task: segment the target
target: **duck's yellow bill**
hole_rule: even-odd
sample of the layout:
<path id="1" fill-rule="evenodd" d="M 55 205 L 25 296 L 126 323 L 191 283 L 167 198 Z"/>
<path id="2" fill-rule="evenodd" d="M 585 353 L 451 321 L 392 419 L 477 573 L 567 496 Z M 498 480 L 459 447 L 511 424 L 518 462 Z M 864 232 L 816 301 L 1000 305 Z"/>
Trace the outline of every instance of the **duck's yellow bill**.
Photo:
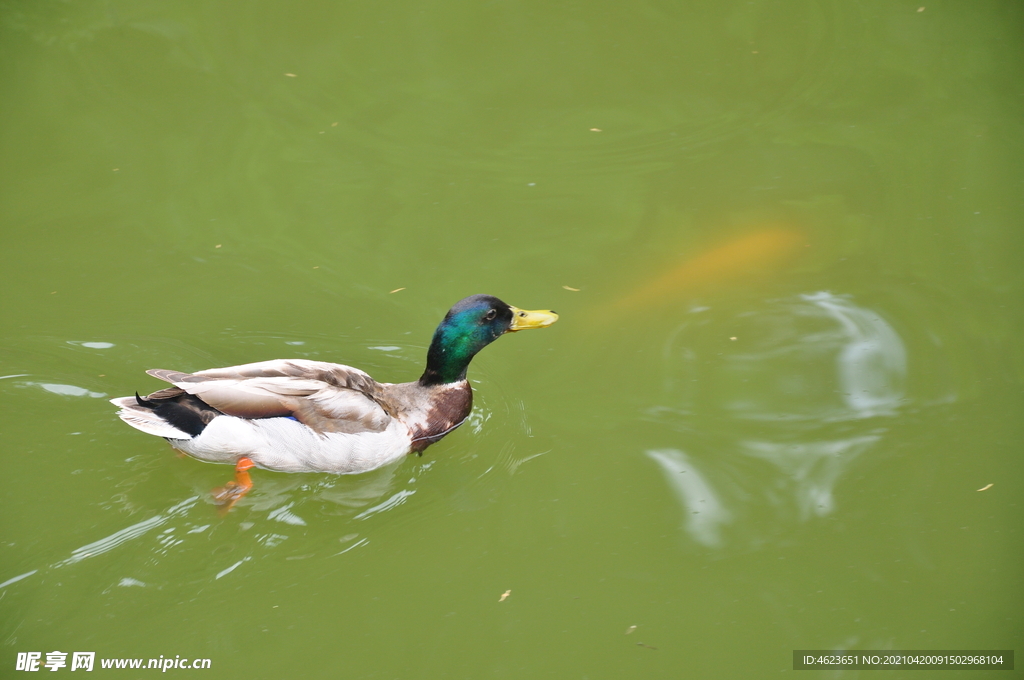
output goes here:
<path id="1" fill-rule="evenodd" d="M 552 311 L 548 310 L 522 310 L 510 305 L 513 315 L 512 323 L 509 328 L 509 332 L 514 332 L 527 329 L 542 328 L 550 325 L 558 320 L 558 315 Z"/>

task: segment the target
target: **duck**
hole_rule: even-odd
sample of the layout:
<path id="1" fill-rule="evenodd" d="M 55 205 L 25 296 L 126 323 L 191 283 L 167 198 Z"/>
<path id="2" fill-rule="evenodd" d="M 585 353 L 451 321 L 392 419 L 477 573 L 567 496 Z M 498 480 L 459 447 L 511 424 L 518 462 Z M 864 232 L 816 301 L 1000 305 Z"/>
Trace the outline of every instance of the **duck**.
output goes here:
<path id="1" fill-rule="evenodd" d="M 117 415 L 135 429 L 164 439 L 176 450 L 202 461 L 235 465 L 235 480 L 213 491 L 214 501 L 228 510 L 254 486 L 249 471 L 254 467 L 277 472 L 364 473 L 422 452 L 463 424 L 472 411 L 472 389 L 466 375 L 470 362 L 479 351 L 506 333 L 547 327 L 559 319 L 552 310 L 522 310 L 490 295 L 471 295 L 453 305 L 433 333 L 423 374 L 415 382 L 379 383 L 363 371 L 346 365 L 303 359 L 279 359 L 188 373 L 162 369 L 150 369 L 146 373 L 172 385 L 144 396 L 117 397 L 109 401 L 119 408 Z"/>

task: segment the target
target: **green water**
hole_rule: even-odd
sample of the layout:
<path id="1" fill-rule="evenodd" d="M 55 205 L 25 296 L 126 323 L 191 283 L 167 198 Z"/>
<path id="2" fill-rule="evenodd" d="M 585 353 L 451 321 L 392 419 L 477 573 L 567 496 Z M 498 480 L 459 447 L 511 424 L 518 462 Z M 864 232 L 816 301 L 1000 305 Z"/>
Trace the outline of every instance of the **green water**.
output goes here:
<path id="1" fill-rule="evenodd" d="M 793 649 L 1022 649 L 1021 500 L 1024 164 L 1024 12 L 1013 2 L 927 3 L 805 1 L 594 3 L 165 3 L 0 2 L 0 446 L 4 481 L 0 541 L 0 677 L 13 677 L 18 652 L 96 651 L 98 674 L 147 677 L 156 671 L 99 670 L 99 658 L 208 657 L 207 678 L 767 678 L 791 671 Z M 555 327 L 500 339 L 470 366 L 477 406 L 470 424 L 398 466 L 355 477 L 254 471 L 255 491 L 223 518 L 208 497 L 232 469 L 175 456 L 165 443 L 123 425 L 106 399 L 159 388 L 145 368 L 192 370 L 291 356 L 352 364 L 387 382 L 416 379 L 433 329 L 453 301 L 477 292 L 562 315 Z M 944 678 L 990 675 L 949 670 Z"/>

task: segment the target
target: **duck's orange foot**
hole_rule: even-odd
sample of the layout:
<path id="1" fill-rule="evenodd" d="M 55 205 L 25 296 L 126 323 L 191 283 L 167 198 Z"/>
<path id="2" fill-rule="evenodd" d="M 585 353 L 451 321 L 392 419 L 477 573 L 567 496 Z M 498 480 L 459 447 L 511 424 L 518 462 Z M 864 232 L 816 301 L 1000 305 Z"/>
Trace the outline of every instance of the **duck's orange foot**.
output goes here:
<path id="1" fill-rule="evenodd" d="M 235 480 L 228 483 L 224 486 L 213 489 L 212 494 L 214 501 L 219 507 L 222 515 L 228 512 L 253 486 L 248 470 L 255 466 L 254 462 L 246 457 L 242 457 L 237 462 L 235 469 Z"/>

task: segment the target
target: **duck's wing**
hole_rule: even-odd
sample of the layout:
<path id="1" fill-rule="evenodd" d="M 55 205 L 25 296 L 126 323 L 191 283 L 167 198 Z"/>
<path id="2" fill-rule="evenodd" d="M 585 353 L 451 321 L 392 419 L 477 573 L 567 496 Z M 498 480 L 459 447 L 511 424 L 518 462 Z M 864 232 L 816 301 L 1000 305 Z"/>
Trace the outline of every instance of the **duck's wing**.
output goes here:
<path id="1" fill-rule="evenodd" d="M 348 366 L 307 360 L 275 360 L 237 366 L 200 371 L 193 374 L 157 369 L 149 370 L 149 374 L 171 383 L 175 386 L 154 394 L 148 398 L 170 397 L 179 390 L 195 396 L 225 414 L 246 418 L 292 417 L 318 432 L 380 432 L 387 428 L 394 415 L 386 405 L 381 385 L 364 372 Z"/>

